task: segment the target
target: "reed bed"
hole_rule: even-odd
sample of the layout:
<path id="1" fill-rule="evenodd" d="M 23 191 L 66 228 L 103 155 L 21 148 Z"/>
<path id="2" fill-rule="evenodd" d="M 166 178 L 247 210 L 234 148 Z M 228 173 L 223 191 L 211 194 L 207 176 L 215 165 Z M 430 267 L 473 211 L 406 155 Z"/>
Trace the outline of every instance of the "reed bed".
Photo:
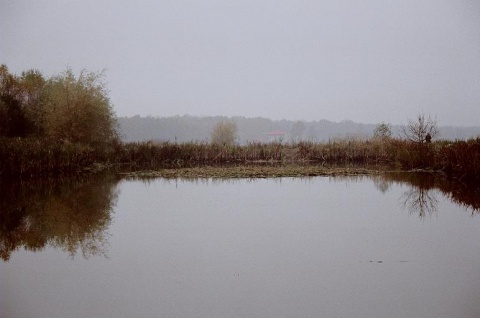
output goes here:
<path id="1" fill-rule="evenodd" d="M 100 163 L 105 164 L 113 159 L 112 151 L 101 151 L 97 148 L 84 144 L 64 143 L 43 139 L 15 138 L 0 138 L 0 178 L 25 177 L 42 177 L 63 174 L 68 174 L 77 173 L 87 168 L 92 169 Z"/>
<path id="2" fill-rule="evenodd" d="M 271 161 L 281 161 L 284 155 L 283 151 L 284 145 L 277 143 L 268 144 L 262 143 L 251 143 L 245 146 L 235 145 L 224 145 L 212 144 L 204 142 L 193 142 L 180 144 L 167 142 L 158 143 L 148 142 L 130 143 L 124 144 L 116 154 L 116 158 L 117 162 L 130 164 L 138 166 L 150 165 L 177 166 L 182 166 L 194 164 L 217 163 Z"/>
<path id="3" fill-rule="evenodd" d="M 310 142 L 302 142 L 289 144 L 277 143 L 250 143 L 246 145 L 221 145 L 204 142 L 177 143 L 159 142 L 120 143 L 112 145 L 88 145 L 40 139 L 14 138 L 0 138 L 0 178 L 20 176 L 29 177 L 71 173 L 87 170 L 96 170 L 107 167 L 128 167 L 131 171 L 135 170 L 196 167 L 227 165 L 243 165 L 267 163 L 301 166 L 306 176 L 310 173 L 306 167 L 310 165 L 332 166 L 337 165 L 381 165 L 400 170 L 413 170 L 417 169 L 439 171 L 452 178 L 476 180 L 480 179 L 480 138 L 454 141 L 437 141 L 430 143 L 415 143 L 400 139 L 357 139 L 351 138 L 337 139 L 322 143 Z"/>

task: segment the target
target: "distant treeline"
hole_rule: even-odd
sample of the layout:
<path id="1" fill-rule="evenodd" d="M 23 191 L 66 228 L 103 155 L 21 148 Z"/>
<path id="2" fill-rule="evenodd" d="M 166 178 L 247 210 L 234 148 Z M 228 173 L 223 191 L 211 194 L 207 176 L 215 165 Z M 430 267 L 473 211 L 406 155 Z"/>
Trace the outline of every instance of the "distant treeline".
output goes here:
<path id="1" fill-rule="evenodd" d="M 141 117 L 137 115 L 132 117 L 122 117 L 118 118 L 121 137 L 125 142 L 158 141 L 178 142 L 178 143 L 199 141 L 204 142 L 210 140 L 212 130 L 216 123 L 223 121 L 233 121 L 237 127 L 237 142 L 242 145 L 252 142 L 268 142 L 272 141 L 293 142 L 303 141 L 324 142 L 335 139 L 350 138 L 368 139 L 372 136 L 376 125 L 356 123 L 352 121 L 332 122 L 327 120 L 307 121 L 273 120 L 259 117 L 255 118 L 248 118 L 239 116 L 231 117 L 215 116 L 206 117 L 188 116 L 190 115 L 167 117 Z M 444 126 L 439 128 L 439 134 L 438 138 L 450 140 L 475 138 L 480 135 L 480 127 L 462 127 Z M 394 136 L 401 137 L 402 127 L 393 125 L 391 129 Z"/>

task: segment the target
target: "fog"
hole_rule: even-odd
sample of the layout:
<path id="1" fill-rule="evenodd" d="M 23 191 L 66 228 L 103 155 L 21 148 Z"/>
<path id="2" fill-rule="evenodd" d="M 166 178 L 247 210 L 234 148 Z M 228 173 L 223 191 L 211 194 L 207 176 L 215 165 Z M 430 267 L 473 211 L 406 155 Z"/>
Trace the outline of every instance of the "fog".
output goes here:
<path id="1" fill-rule="evenodd" d="M 166 116 L 189 114 L 258 117 L 295 120 L 351 120 L 364 123 L 376 123 L 383 121 L 394 124 L 403 124 L 421 112 L 435 117 L 440 125 L 479 125 L 480 109 L 480 2 L 473 0 L 386 1 L 382 0 L 349 1 L 344 0 L 306 1 L 263 0 L 223 1 L 218 0 L 160 1 L 0 0 L 0 63 L 5 63 L 14 74 L 33 67 L 53 76 L 69 67 L 78 73 L 82 69 L 97 71 L 105 69 L 112 102 L 119 116 L 143 115 Z"/>

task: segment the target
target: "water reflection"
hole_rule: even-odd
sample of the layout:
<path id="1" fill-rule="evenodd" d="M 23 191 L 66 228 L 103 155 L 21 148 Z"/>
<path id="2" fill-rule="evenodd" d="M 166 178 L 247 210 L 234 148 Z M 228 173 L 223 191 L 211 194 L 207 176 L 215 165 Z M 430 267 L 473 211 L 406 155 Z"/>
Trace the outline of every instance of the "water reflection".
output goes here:
<path id="1" fill-rule="evenodd" d="M 384 194 L 389 190 L 392 183 L 391 181 L 383 177 L 373 177 L 373 181 L 375 188 L 379 191 Z"/>
<path id="2" fill-rule="evenodd" d="M 72 257 L 79 252 L 86 258 L 93 255 L 106 255 L 108 244 L 106 231 L 111 221 L 111 213 L 117 197 L 116 185 L 117 181 L 111 176 L 91 176 L 87 178 L 76 179 L 44 180 L 25 183 L 5 184 L 0 182 L 0 247 L 0 256 L 2 260 L 7 261 L 13 252 L 21 248 L 31 251 L 42 250 L 48 245 L 64 250 Z"/>
<path id="3" fill-rule="evenodd" d="M 426 215 L 430 216 L 434 213 L 437 212 L 438 200 L 435 192 L 429 189 L 412 187 L 404 193 L 402 197 L 403 207 L 407 209 L 410 214 L 418 214 L 419 218 L 424 218 Z"/>
<path id="4" fill-rule="evenodd" d="M 439 175 L 425 172 L 391 172 L 372 176 L 368 175 L 352 176 L 339 176 L 329 177 L 332 181 L 353 182 L 364 182 L 368 180 L 373 180 L 374 185 L 377 190 L 384 194 L 389 191 L 393 184 L 399 184 L 408 185 L 408 190 L 399 198 L 404 208 L 408 210 L 410 214 L 417 214 L 421 218 L 436 213 L 439 201 L 438 196 L 442 194 L 455 204 L 462 206 L 471 211 L 472 216 L 480 213 L 480 186 L 476 184 L 458 182 L 454 180 L 449 180 Z M 210 178 L 188 178 L 181 181 L 184 182 L 189 182 L 201 185 L 209 185 L 228 184 L 238 182 L 240 179 Z M 155 182 L 156 178 L 129 178 L 133 180 L 141 180 L 146 183 Z M 262 179 L 250 178 L 241 180 L 253 183 Z M 178 182 L 178 179 L 163 179 L 164 183 Z M 276 182 L 282 183 L 282 178 L 271 178 Z M 313 179 L 317 177 L 303 177 L 298 179 L 306 180 Z"/>
<path id="5" fill-rule="evenodd" d="M 21 248 L 31 251 L 43 250 L 48 245 L 65 251 L 72 257 L 79 253 L 86 258 L 93 255 L 106 255 L 108 246 L 108 228 L 111 222 L 113 207 L 116 202 L 118 177 L 106 175 L 73 179 L 47 180 L 10 184 L 0 183 L 0 258 L 7 262 L 13 252 Z M 333 181 L 360 182 L 372 180 L 377 190 L 383 193 L 388 192 L 394 184 L 409 185 L 407 189 L 399 199 L 408 212 L 423 218 L 436 212 L 439 201 L 438 197 L 444 195 L 455 203 L 466 208 L 474 215 L 480 214 L 480 187 L 446 180 L 427 173 L 388 173 L 376 176 L 344 177 L 331 177 Z M 185 180 L 200 185 L 214 185 L 236 183 L 238 179 L 197 178 Z M 166 183 L 177 183 L 178 179 L 162 179 Z M 256 183 L 257 179 L 248 179 L 247 183 Z M 145 178 L 144 183 L 157 182 Z M 273 179 L 281 184 L 283 178 Z"/>
<path id="6" fill-rule="evenodd" d="M 430 173 L 389 173 L 374 177 L 374 183 L 379 191 L 384 193 L 388 187 L 383 186 L 384 183 L 395 184 L 405 184 L 409 185 L 409 189 L 405 191 L 401 198 L 402 203 L 407 210 L 412 214 L 418 214 L 420 218 L 433 214 L 437 211 L 438 199 L 438 194 L 441 193 L 454 203 L 471 211 L 472 216 L 480 213 L 480 187 L 475 184 L 468 184 L 446 179 Z"/>

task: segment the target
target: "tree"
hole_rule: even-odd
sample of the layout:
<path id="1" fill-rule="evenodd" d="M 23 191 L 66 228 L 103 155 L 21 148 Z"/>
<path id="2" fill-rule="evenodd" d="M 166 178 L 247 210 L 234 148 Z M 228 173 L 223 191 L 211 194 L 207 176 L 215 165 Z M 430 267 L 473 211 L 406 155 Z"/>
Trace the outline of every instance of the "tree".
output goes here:
<path id="1" fill-rule="evenodd" d="M 438 133 L 437 122 L 430 117 L 426 118 L 423 113 L 422 113 L 417 116 L 416 120 L 409 120 L 407 126 L 402 127 L 403 134 L 406 139 L 413 142 L 420 143 L 430 142 Z"/>
<path id="2" fill-rule="evenodd" d="M 382 122 L 378 124 L 377 125 L 374 130 L 373 133 L 374 138 L 378 139 L 385 140 L 391 137 L 392 136 L 391 125 L 383 122 Z"/>
<path id="3" fill-rule="evenodd" d="M 300 141 L 301 137 L 302 137 L 304 132 L 306 128 L 305 123 L 302 121 L 296 121 L 292 126 L 290 135 L 291 135 L 292 142 L 296 142 Z"/>
<path id="4" fill-rule="evenodd" d="M 29 125 L 29 133 L 38 136 L 43 135 L 44 131 L 44 97 L 43 93 L 46 81 L 42 74 L 37 70 L 34 69 L 23 72 L 19 78 L 19 83 L 21 90 L 21 94 L 20 98 L 21 104 Z"/>
<path id="5" fill-rule="evenodd" d="M 11 74 L 5 65 L 0 65 L 0 136 L 15 137 L 45 137 L 66 141 L 96 144 L 107 143 L 118 138 L 115 116 L 107 94 L 106 86 L 103 80 L 103 73 L 82 72 L 77 79 L 70 69 L 59 75 L 46 80 L 38 70 L 29 70 L 18 76 Z"/>
<path id="6" fill-rule="evenodd" d="M 237 137 L 237 127 L 235 123 L 231 121 L 220 121 L 215 125 L 211 134 L 211 141 L 213 144 L 224 145 L 234 145 L 236 141 Z"/>
<path id="7" fill-rule="evenodd" d="M 29 70 L 18 76 L 10 73 L 5 65 L 0 65 L 0 135 L 11 137 L 25 137 L 29 135 L 40 133 L 42 124 L 42 106 L 41 97 L 45 79 L 39 71 L 35 70 Z"/>
<path id="8" fill-rule="evenodd" d="M 24 111 L 21 98 L 23 94 L 22 93 L 21 85 L 18 78 L 9 72 L 8 68 L 4 65 L 0 65 L 0 135 L 11 137 L 22 137 L 26 136 L 28 132 L 29 124 Z"/>
<path id="9" fill-rule="evenodd" d="M 82 71 L 77 79 L 70 68 L 67 71 L 48 80 L 45 86 L 45 108 L 44 112 L 45 120 L 45 131 L 47 136 L 53 138 L 66 141 L 93 144 L 100 144 L 110 142 L 118 138 L 116 127 L 116 118 L 109 100 L 105 83 L 103 80 L 104 76 L 103 72 L 98 73 Z"/>

